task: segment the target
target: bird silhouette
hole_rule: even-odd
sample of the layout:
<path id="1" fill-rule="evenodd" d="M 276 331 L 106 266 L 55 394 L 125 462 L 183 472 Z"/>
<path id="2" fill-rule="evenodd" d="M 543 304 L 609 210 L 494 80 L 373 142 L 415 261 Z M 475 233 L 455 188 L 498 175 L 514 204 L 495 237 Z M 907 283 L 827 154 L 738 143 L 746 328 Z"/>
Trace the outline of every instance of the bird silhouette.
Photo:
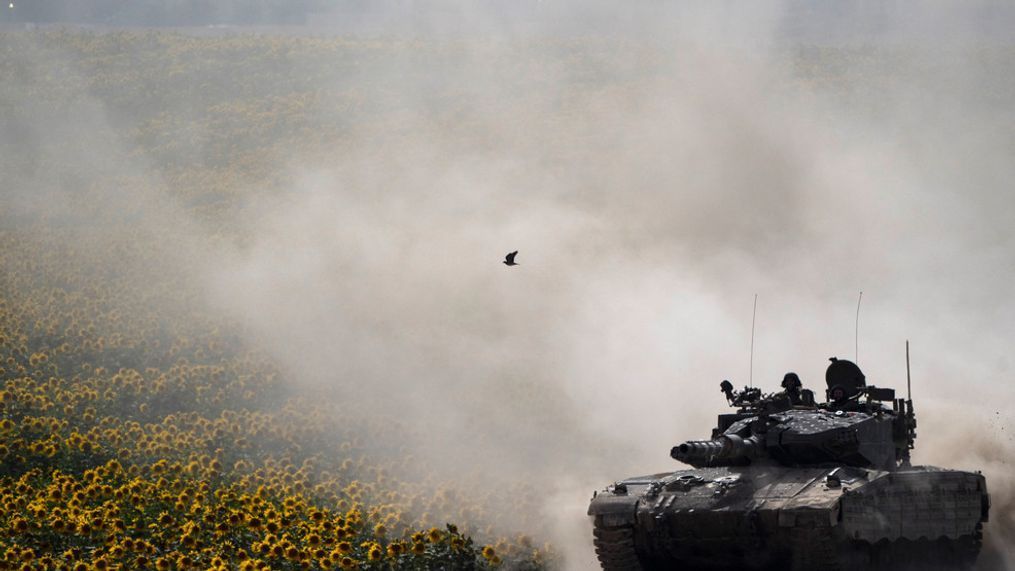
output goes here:
<path id="1" fill-rule="evenodd" d="M 503 263 L 508 266 L 513 266 L 518 265 L 514 260 L 519 251 L 515 251 L 507 254 Z"/>

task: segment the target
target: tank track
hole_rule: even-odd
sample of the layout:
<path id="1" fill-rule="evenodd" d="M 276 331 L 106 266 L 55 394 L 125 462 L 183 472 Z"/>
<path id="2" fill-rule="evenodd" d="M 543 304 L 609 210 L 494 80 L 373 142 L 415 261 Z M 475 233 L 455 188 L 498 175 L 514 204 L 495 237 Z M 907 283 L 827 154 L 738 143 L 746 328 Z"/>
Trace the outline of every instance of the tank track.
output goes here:
<path id="1" fill-rule="evenodd" d="M 603 571 L 641 571 L 645 569 L 638 556 L 635 545 L 634 530 L 632 525 L 614 526 L 607 526 L 603 524 L 601 517 L 596 516 L 593 529 L 595 550 Z"/>
<path id="2" fill-rule="evenodd" d="M 875 545 L 859 542 L 852 542 L 836 536 L 834 528 L 798 529 L 793 533 L 791 567 L 792 571 L 848 571 L 854 569 L 864 569 L 888 571 L 955 571 L 972 569 L 980 552 L 981 540 L 976 536 L 966 536 L 956 539 L 883 542 Z"/>
<path id="3" fill-rule="evenodd" d="M 792 548 L 791 567 L 792 571 L 844 571 L 851 562 L 845 557 L 841 548 L 841 543 L 837 542 L 832 528 L 814 528 L 810 529 L 796 529 L 793 534 L 792 541 Z"/>
<path id="4" fill-rule="evenodd" d="M 870 548 L 874 569 L 890 569 L 902 571 L 956 571 L 973 569 L 981 549 L 981 538 L 974 536 L 964 536 L 953 540 L 942 539 L 936 540 L 902 541 L 878 544 Z"/>
<path id="5" fill-rule="evenodd" d="M 849 571 L 859 569 L 887 571 L 956 571 L 973 569 L 981 548 L 980 534 L 953 539 L 883 542 L 874 545 L 844 539 L 837 528 L 794 529 L 791 538 L 791 553 L 789 569 L 793 571 Z M 638 553 L 635 540 L 635 531 L 632 524 L 613 526 L 605 525 L 601 517 L 596 517 L 594 523 L 594 545 L 599 563 L 604 571 L 651 571 L 657 569 L 693 569 L 678 561 L 660 562 L 645 561 Z M 772 569 L 786 569 L 781 566 L 771 566 Z"/>

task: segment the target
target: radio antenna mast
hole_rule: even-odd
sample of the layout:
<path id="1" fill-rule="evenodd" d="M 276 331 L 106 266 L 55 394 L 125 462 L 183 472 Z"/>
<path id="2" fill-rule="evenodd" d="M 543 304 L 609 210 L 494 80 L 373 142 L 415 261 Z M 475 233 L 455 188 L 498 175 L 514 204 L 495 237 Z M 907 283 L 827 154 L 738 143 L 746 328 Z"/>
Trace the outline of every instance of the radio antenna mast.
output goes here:
<path id="1" fill-rule="evenodd" d="M 855 326 L 855 355 L 854 362 L 858 363 L 858 330 L 860 307 L 863 291 L 862 293 L 862 289 L 859 294 L 857 306 Z"/>
<path id="2" fill-rule="evenodd" d="M 907 400 L 911 401 L 911 382 L 910 365 L 910 361 L 909 342 L 910 341 L 906 340 L 906 355 L 907 377 Z"/>
<path id="3" fill-rule="evenodd" d="M 752 315 L 752 324 L 751 337 L 750 356 L 749 387 L 753 387 L 753 359 L 754 343 L 755 331 L 756 313 L 758 294 L 755 294 L 754 299 L 754 303 Z"/>

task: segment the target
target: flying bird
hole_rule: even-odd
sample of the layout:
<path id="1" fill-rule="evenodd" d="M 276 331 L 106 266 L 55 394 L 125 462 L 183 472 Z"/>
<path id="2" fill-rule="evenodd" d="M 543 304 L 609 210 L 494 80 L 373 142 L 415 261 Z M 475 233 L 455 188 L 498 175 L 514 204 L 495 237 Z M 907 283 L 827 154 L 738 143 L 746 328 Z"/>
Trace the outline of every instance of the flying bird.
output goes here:
<path id="1" fill-rule="evenodd" d="M 513 266 L 518 265 L 514 260 L 519 251 L 515 251 L 507 254 L 503 263 L 508 266 Z"/>

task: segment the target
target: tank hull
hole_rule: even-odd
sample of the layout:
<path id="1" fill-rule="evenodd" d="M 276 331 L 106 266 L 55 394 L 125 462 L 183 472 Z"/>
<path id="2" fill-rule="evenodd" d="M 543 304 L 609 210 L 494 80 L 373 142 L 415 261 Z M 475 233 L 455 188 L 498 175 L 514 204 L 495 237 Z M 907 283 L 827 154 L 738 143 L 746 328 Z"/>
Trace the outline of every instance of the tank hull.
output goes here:
<path id="1" fill-rule="evenodd" d="M 925 467 L 883 471 L 841 467 L 795 467 L 755 464 L 748 466 L 693 469 L 624 480 L 595 495 L 589 508 L 599 561 L 606 570 L 669 569 L 814 569 L 941 568 L 956 569 L 971 566 L 978 554 L 982 525 L 986 521 L 990 500 L 981 474 Z"/>

